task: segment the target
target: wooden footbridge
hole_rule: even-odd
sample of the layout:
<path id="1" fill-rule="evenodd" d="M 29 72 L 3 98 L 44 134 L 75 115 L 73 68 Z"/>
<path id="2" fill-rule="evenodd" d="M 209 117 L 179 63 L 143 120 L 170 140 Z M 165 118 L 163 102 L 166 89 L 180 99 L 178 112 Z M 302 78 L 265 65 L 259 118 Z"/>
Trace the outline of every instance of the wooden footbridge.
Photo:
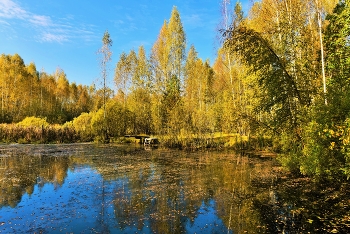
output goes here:
<path id="1" fill-rule="evenodd" d="M 139 142 L 140 144 L 144 144 L 144 142 L 146 138 L 150 138 L 150 136 L 146 135 L 126 135 L 124 136 L 128 138 L 132 137 L 136 139 L 137 139 L 141 140 Z"/>

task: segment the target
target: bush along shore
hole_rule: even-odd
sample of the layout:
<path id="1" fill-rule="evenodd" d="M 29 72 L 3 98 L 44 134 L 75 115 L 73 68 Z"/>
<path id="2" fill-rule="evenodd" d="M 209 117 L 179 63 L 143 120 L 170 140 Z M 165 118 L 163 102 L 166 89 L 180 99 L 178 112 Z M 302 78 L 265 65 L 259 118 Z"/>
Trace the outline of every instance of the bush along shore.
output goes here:
<path id="1" fill-rule="evenodd" d="M 0 124 L 0 142 L 5 143 L 33 144 L 62 143 L 97 142 L 103 142 L 103 136 L 90 130 L 89 131 L 78 129 L 68 124 L 62 125 L 55 125 L 45 124 L 37 125 L 9 124 Z M 187 150 L 218 149 L 233 149 L 238 151 L 245 150 L 264 150 L 272 148 L 271 141 L 268 137 L 252 137 L 242 136 L 238 134 L 218 134 L 214 136 L 191 136 L 187 137 L 161 136 L 159 138 L 163 147 Z M 138 139 L 131 139 L 122 137 L 110 136 L 111 140 L 114 142 L 127 143 L 138 142 Z"/>
<path id="2" fill-rule="evenodd" d="M 0 124 L 0 142 L 5 143 L 35 144 L 60 143 L 99 142 L 105 142 L 105 133 L 100 128 L 96 129 L 92 124 L 85 125 L 77 121 L 68 122 L 62 125 L 56 124 L 49 124 L 45 118 L 31 117 L 27 117 L 21 122 L 14 124 Z M 271 139 L 265 136 L 253 137 L 255 136 L 243 136 L 239 134 L 228 134 L 216 133 L 214 134 L 192 135 L 190 134 L 186 135 L 174 136 L 168 135 L 158 136 L 162 146 L 169 148 L 174 148 L 186 150 L 219 149 L 233 149 L 239 151 L 245 150 L 258 151 L 270 149 L 273 150 Z M 107 133 L 107 138 L 113 142 L 126 143 L 138 142 L 137 139 L 126 138 L 122 136 L 118 136 L 114 134 Z"/>
<path id="3" fill-rule="evenodd" d="M 36 144 L 55 143 L 71 143 L 87 141 L 91 141 L 92 138 L 85 137 L 77 131 L 73 126 L 66 125 L 59 125 L 57 124 L 53 125 L 48 123 L 45 118 L 31 117 L 27 117 L 22 121 L 18 123 L 14 124 L 0 124 L 0 142 L 5 143 Z"/>
<path id="4" fill-rule="evenodd" d="M 0 127 L 0 138 L 3 143 L 19 143 L 26 144 L 33 143 L 37 144 L 52 143 L 69 143 L 80 142 L 81 138 L 79 134 L 73 129 L 67 127 L 63 127 L 58 125 L 57 126 L 27 127 L 19 126 L 15 124 L 2 124 Z"/>

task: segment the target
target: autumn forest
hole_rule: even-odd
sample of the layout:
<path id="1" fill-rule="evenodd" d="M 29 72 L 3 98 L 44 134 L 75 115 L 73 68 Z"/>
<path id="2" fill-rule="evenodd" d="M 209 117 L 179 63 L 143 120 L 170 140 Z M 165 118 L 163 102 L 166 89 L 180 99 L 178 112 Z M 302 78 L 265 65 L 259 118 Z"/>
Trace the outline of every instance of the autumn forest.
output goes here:
<path id="1" fill-rule="evenodd" d="M 37 70 L 34 62 L 26 64 L 18 54 L 10 55 L 2 54 L 0 58 L 0 85 L 1 89 L 0 140 L 4 142 L 35 143 L 101 141 L 120 138 L 128 134 L 139 134 L 156 135 L 169 146 L 182 148 L 221 147 L 236 147 L 239 142 L 239 149 L 268 150 L 279 153 L 280 162 L 289 170 L 318 178 L 345 178 L 350 176 L 350 30 L 350 2 L 346 0 L 263 0 L 254 3 L 248 13 L 243 11 L 238 2 L 232 12 L 223 4 L 222 20 L 218 32 L 220 44 L 215 61 L 203 60 L 198 57 L 195 45 L 187 45 L 186 36 L 178 9 L 173 7 L 169 20 L 165 20 L 150 51 L 141 46 L 136 50 L 126 51 L 120 54 L 117 64 L 110 64 L 112 41 L 107 30 L 102 39 L 101 48 L 98 52 L 101 70 L 101 84 L 83 85 L 70 82 L 64 71 L 59 68 L 52 74 Z M 108 78 L 113 76 L 114 86 L 108 87 Z"/>

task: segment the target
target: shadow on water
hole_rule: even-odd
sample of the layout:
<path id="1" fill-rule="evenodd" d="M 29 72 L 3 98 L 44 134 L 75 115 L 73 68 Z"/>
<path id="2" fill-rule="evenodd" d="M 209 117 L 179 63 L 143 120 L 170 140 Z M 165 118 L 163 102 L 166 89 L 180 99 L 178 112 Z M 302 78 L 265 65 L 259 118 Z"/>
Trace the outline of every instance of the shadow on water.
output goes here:
<path id="1" fill-rule="evenodd" d="M 0 232 L 10 233 L 21 232 L 53 233 L 57 232 L 140 233 L 297 233 L 331 230 L 327 225 L 325 217 L 314 212 L 324 212 L 317 208 L 316 199 L 307 199 L 311 194 L 312 188 L 305 189 L 303 184 L 290 186 L 280 176 L 282 171 L 274 158 L 251 157 L 228 152 L 188 152 L 160 149 L 146 149 L 134 146 L 78 144 L 65 145 L 0 145 Z M 346 229 L 337 228 L 340 232 Z"/>

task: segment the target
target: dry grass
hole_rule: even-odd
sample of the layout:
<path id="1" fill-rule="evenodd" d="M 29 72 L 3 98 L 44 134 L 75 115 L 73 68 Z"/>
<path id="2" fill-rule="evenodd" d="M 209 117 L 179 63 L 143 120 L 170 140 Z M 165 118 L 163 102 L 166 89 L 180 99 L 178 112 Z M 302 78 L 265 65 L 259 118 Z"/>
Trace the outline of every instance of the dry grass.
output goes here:
<path id="1" fill-rule="evenodd" d="M 60 126 L 61 125 L 51 125 L 47 127 L 25 127 L 14 124 L 0 124 L 0 141 L 4 143 L 21 143 L 25 144 L 32 143 L 67 143 L 76 142 L 80 141 L 80 137 L 78 133 L 74 129 Z"/>

